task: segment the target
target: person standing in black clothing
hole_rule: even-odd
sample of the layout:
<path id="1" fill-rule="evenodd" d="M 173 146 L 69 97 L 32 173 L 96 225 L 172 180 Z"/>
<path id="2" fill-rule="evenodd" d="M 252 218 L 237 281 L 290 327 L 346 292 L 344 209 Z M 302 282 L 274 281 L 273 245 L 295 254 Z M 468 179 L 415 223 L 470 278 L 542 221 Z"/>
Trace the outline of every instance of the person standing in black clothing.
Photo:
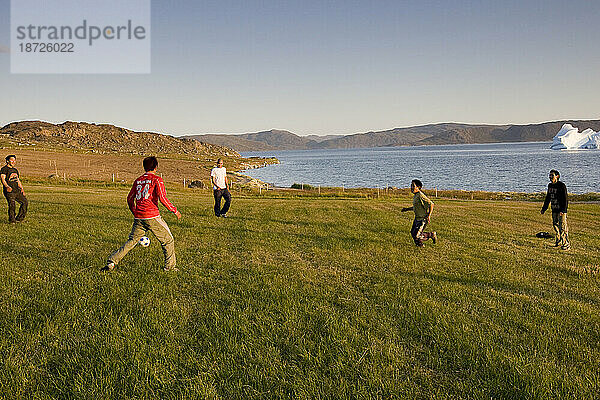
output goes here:
<path id="1" fill-rule="evenodd" d="M 568 202 L 568 197 L 566 185 L 563 182 L 559 181 L 560 175 L 558 171 L 553 169 L 549 174 L 550 184 L 549 182 L 547 192 L 543 206 L 540 213 L 543 214 L 551 204 L 553 226 L 556 236 L 555 247 L 561 246 L 562 250 L 570 250 L 570 244 L 568 236 L 567 214 Z"/>
<path id="2" fill-rule="evenodd" d="M 16 162 L 16 155 L 9 155 L 5 159 L 6 161 L 6 165 L 0 169 L 0 177 L 3 187 L 3 193 L 8 203 L 8 207 L 9 223 L 16 223 L 24 220 L 27 212 L 28 202 L 24 192 L 22 184 L 19 178 L 19 171 L 15 168 Z M 20 203 L 19 212 L 15 217 L 16 206 L 16 202 Z"/>

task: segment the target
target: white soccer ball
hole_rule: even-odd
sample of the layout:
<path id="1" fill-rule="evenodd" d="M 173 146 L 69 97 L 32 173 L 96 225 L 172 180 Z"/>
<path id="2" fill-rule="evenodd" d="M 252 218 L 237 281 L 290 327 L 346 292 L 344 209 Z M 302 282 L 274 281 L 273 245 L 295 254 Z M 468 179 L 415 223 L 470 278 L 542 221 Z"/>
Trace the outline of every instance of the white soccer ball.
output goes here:
<path id="1" fill-rule="evenodd" d="M 148 247 L 150 244 L 150 239 L 146 236 L 140 237 L 139 244 L 144 247 Z"/>

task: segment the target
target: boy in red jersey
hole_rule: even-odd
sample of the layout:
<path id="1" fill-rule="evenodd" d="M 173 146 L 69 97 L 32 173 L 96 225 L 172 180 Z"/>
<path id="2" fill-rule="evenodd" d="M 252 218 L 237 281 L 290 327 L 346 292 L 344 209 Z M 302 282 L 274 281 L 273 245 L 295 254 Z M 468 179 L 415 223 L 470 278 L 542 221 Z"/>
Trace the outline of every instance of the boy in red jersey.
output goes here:
<path id="1" fill-rule="evenodd" d="M 179 220 L 182 216 L 175 206 L 166 198 L 166 192 L 162 178 L 155 175 L 158 165 L 157 157 L 152 156 L 144 159 L 143 164 L 146 173 L 135 180 L 127 198 L 128 205 L 134 216 L 134 223 L 128 241 L 118 250 L 110 256 L 103 271 L 111 271 L 127 253 L 137 245 L 141 237 L 145 236 L 147 231 L 152 231 L 161 244 L 165 258 L 165 271 L 177 271 L 174 247 L 174 239 L 167 224 L 160 215 L 158 207 L 159 200 L 167 209 L 175 214 Z"/>

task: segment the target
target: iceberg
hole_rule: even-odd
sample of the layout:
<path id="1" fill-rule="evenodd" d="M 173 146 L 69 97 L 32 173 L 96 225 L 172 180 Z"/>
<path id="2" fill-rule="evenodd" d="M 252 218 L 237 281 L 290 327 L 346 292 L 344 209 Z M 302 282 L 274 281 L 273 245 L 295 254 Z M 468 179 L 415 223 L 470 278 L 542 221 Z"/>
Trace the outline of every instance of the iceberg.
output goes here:
<path id="1" fill-rule="evenodd" d="M 591 129 L 587 129 L 581 132 L 570 124 L 564 124 L 558 133 L 554 136 L 552 144 L 550 148 L 555 150 L 566 149 L 596 149 L 600 148 L 600 132 L 595 132 Z"/>
<path id="2" fill-rule="evenodd" d="M 591 135 L 590 136 L 588 140 L 581 148 L 586 149 L 600 149 L 600 132 L 596 132 Z"/>

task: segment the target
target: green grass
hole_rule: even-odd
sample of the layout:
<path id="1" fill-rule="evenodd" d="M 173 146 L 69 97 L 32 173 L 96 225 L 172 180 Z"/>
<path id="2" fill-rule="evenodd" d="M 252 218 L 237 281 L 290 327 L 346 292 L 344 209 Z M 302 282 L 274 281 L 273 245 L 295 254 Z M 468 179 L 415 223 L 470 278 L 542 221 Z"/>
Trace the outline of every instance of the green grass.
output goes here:
<path id="1" fill-rule="evenodd" d="M 536 231 L 551 231 L 550 215 L 539 216 L 540 202 L 437 200 L 431 228 L 438 231 L 439 244 L 416 249 L 408 233 L 413 215 L 399 211 L 410 198 L 358 199 L 234 196 L 229 220 L 212 217 L 212 199 L 207 191 L 170 191 L 170 196 L 185 217 L 179 222 L 169 213 L 162 211 L 175 237 L 179 273 L 162 273 L 162 252 L 155 238 L 148 249 L 136 247 L 110 275 L 98 272 L 108 255 L 126 240 L 132 220 L 125 203 L 126 188 L 35 186 L 28 188 L 30 211 L 27 222 L 12 227 L 3 222 L 0 243 L 0 398 L 495 398 L 595 398 L 600 391 L 600 298 L 598 225 L 600 206 L 593 204 L 571 204 L 569 218 L 573 250 L 567 253 L 548 247 L 552 241 L 534 238 Z"/>

